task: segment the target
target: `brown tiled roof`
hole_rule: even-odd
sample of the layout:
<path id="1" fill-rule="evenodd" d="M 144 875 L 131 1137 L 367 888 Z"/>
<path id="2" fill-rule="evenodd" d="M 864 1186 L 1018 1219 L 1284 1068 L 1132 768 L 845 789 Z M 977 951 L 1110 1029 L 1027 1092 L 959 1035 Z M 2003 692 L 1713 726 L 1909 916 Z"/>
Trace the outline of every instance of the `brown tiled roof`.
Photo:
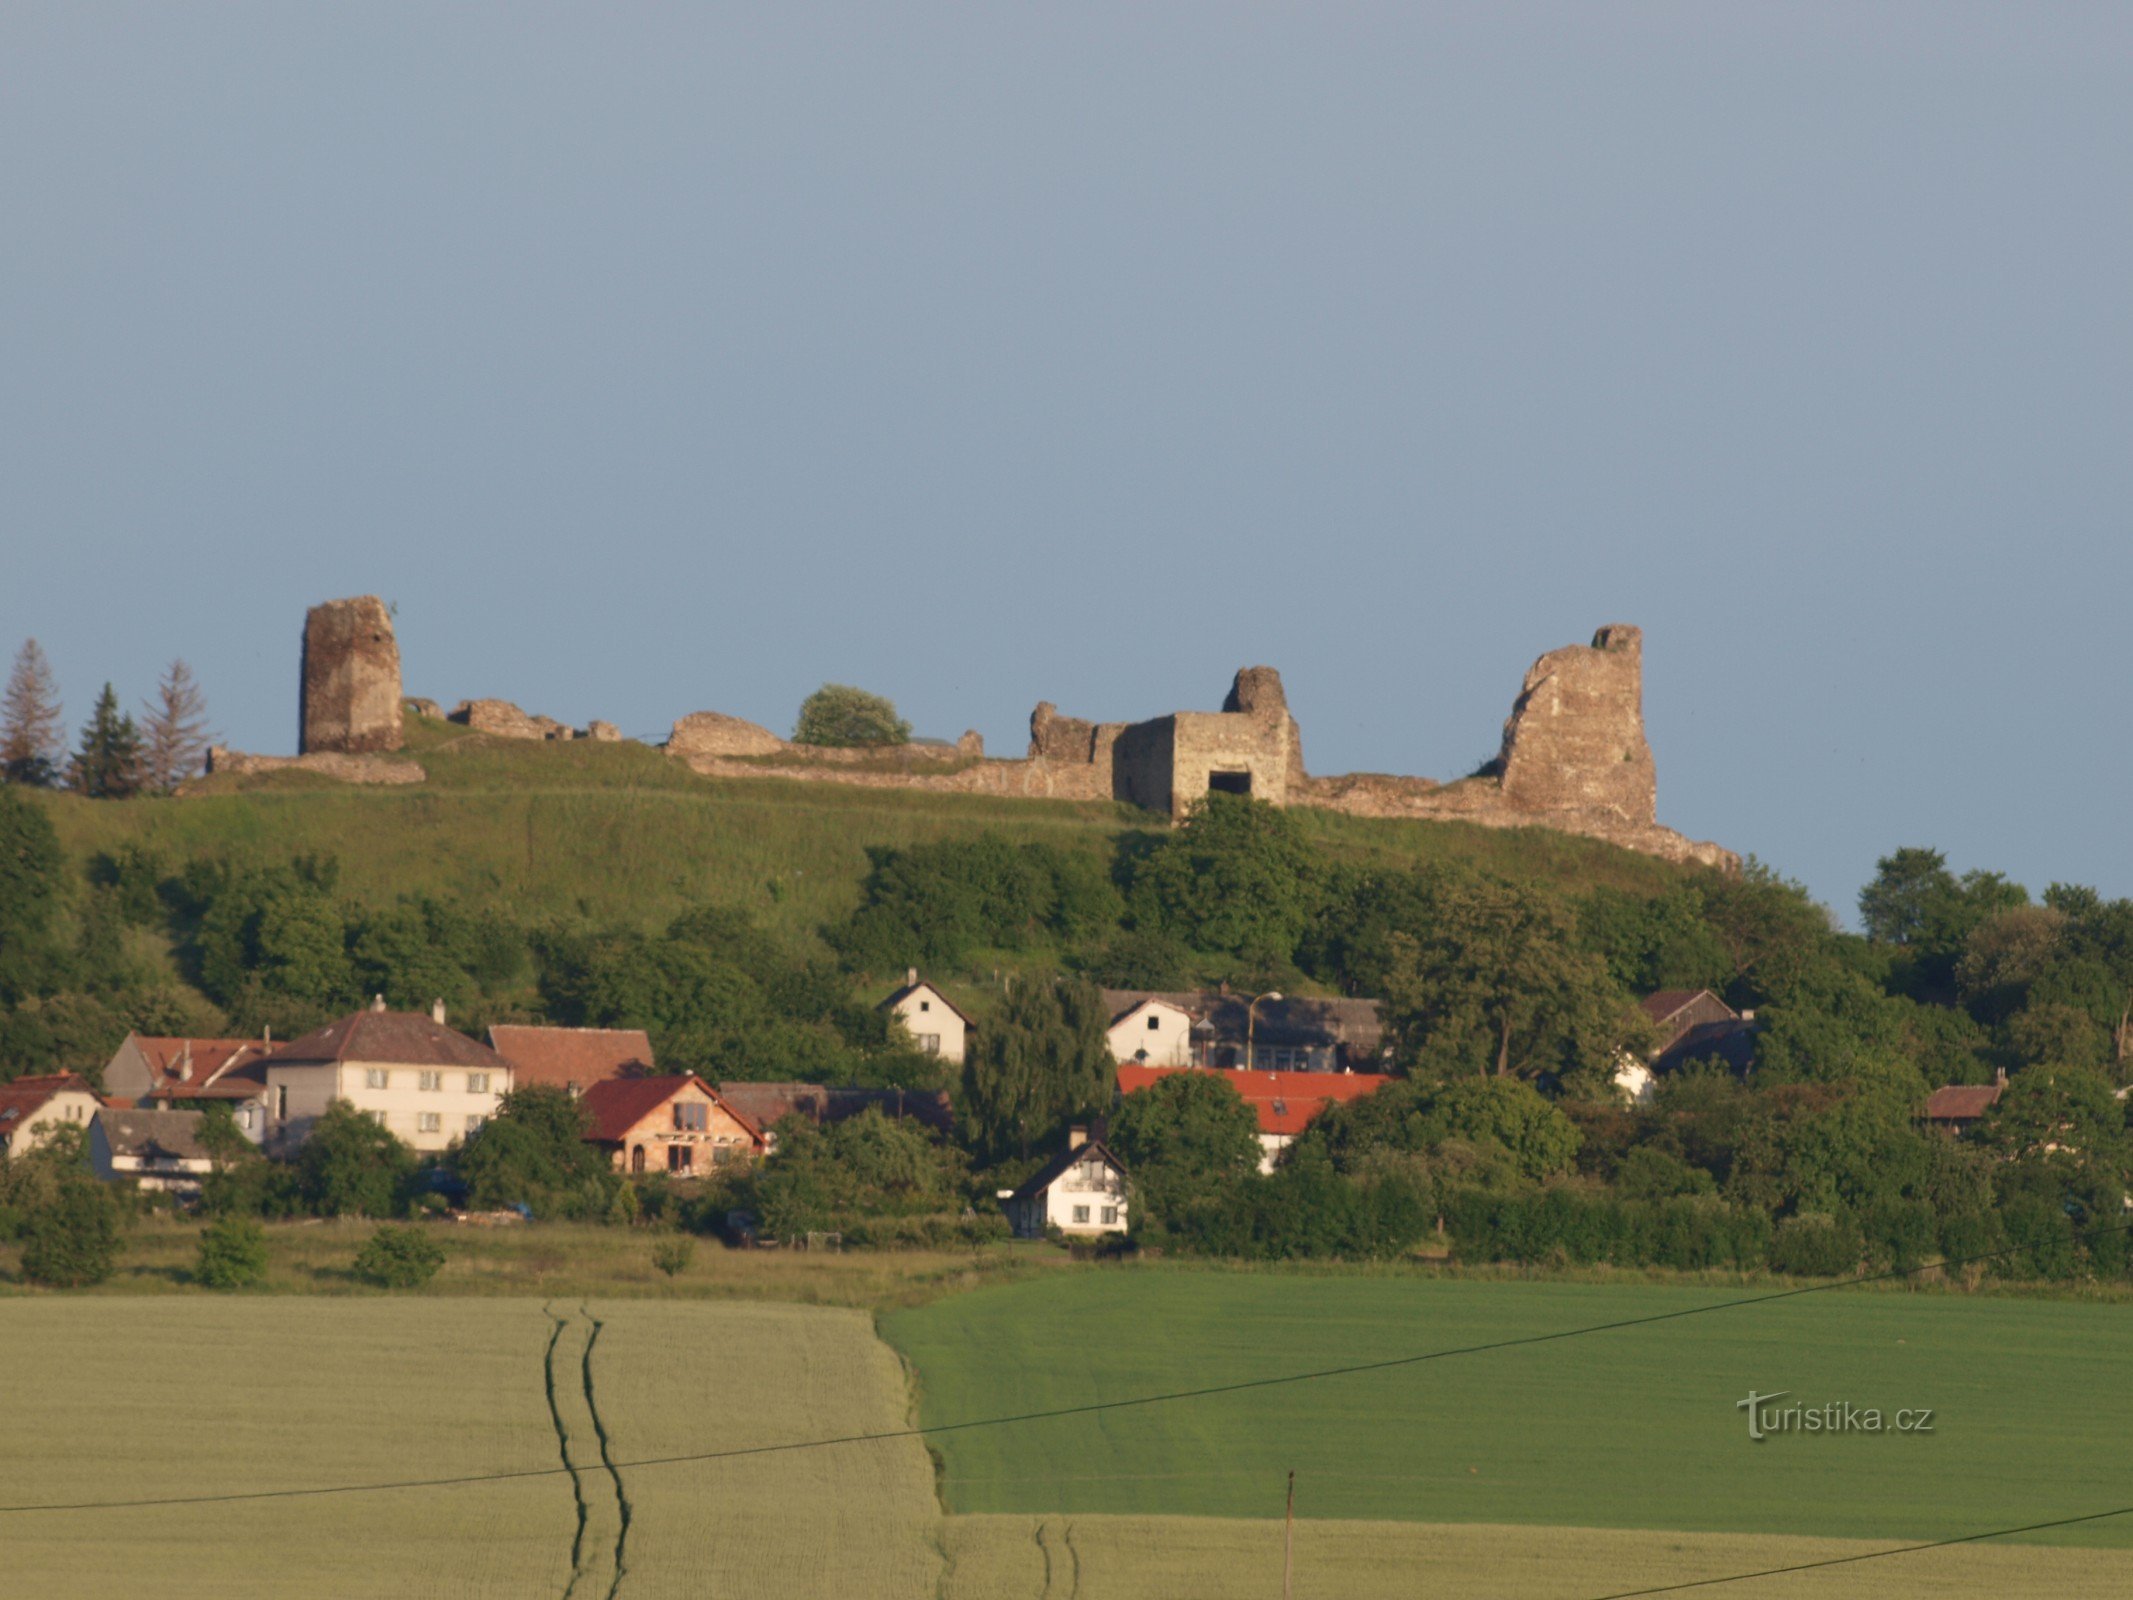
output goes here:
<path id="1" fill-rule="evenodd" d="M 1291 996 L 1278 1001 L 1268 1000 L 1258 1005 L 1252 1036 L 1256 1042 L 1275 1047 L 1344 1045 L 1353 1057 L 1376 1056 L 1382 1045 L 1384 1030 L 1378 1000 L 1363 998 L 1311 998 Z M 1163 1001 L 1213 1025 L 1218 1040 L 1242 1042 L 1247 1034 L 1247 1013 L 1254 996 L 1209 990 L 1173 992 L 1103 989 L 1101 995 L 1112 1023 L 1145 1000 Z"/>
<path id="2" fill-rule="evenodd" d="M 645 1030 L 584 1028 L 497 1024 L 489 1029 L 489 1045 L 512 1065 L 515 1089 L 536 1085 L 581 1089 L 617 1077 L 650 1075 L 654 1069 L 653 1047 Z"/>
<path id="3" fill-rule="evenodd" d="M 135 1035 L 134 1041 L 155 1079 L 153 1093 L 171 1092 L 187 1085 L 203 1085 L 245 1058 L 264 1056 L 271 1048 L 258 1039 L 214 1039 Z"/>
<path id="4" fill-rule="evenodd" d="M 890 1115 L 910 1117 L 931 1129 L 945 1133 L 953 1127 L 953 1108 L 945 1091 L 933 1091 L 827 1086 L 798 1082 L 735 1082 L 721 1082 L 716 1089 L 722 1102 L 766 1130 L 790 1115 L 803 1115 L 818 1124 L 836 1123 L 874 1106 Z"/>
<path id="5" fill-rule="evenodd" d="M 1736 1028 L 1746 1021 L 1711 990 L 1660 990 L 1639 1002 L 1640 1008 L 1660 1032 L 1654 1048 L 1663 1054 L 1672 1052 L 1693 1034 L 1721 1027 Z"/>
<path id="6" fill-rule="evenodd" d="M 1653 1022 L 1663 1024 L 1708 990 L 1680 990 L 1659 990 L 1639 1002 L 1641 1008 Z"/>
<path id="7" fill-rule="evenodd" d="M 1924 1114 L 1929 1121 L 1973 1121 L 1982 1117 L 1999 1099 L 2004 1086 L 1996 1083 L 1988 1085 L 1951 1085 L 1938 1088 L 1927 1097 Z"/>
<path id="8" fill-rule="evenodd" d="M 892 1008 L 904 999 L 922 990 L 937 998 L 960 1018 L 969 1027 L 975 1027 L 973 1020 L 943 992 L 936 986 L 924 979 L 901 985 L 881 1002 L 876 1009 L 885 1010 Z"/>
<path id="9" fill-rule="evenodd" d="M 20 1077 L 0 1085 L 0 1138 L 11 1136 L 15 1131 L 32 1126 L 36 1120 L 36 1114 L 57 1094 L 71 1090 L 95 1096 L 95 1092 L 85 1079 L 74 1073 L 60 1073 Z"/>
<path id="10" fill-rule="evenodd" d="M 351 1014 L 277 1049 L 264 1063 L 268 1066 L 330 1064 L 350 1061 L 417 1066 L 449 1066 L 508 1070 L 510 1062 L 488 1047 L 421 1014 L 366 1010 Z"/>
<path id="11" fill-rule="evenodd" d="M 1101 1140 L 1091 1138 L 1078 1147 L 1062 1151 L 1049 1160 L 1006 1198 L 1011 1201 L 1031 1198 L 1045 1190 L 1072 1167 L 1092 1157 L 1099 1158 L 1123 1175 L 1128 1171 L 1123 1162 L 1116 1157 Z"/>
<path id="12" fill-rule="evenodd" d="M 708 1083 L 692 1074 L 608 1079 L 589 1086 L 581 1099 L 591 1122 L 586 1137 L 595 1143 L 623 1143 L 632 1128 L 693 1082 L 703 1089 L 746 1130 L 759 1145 L 764 1141 L 761 1129 L 752 1119 L 728 1103 Z"/>

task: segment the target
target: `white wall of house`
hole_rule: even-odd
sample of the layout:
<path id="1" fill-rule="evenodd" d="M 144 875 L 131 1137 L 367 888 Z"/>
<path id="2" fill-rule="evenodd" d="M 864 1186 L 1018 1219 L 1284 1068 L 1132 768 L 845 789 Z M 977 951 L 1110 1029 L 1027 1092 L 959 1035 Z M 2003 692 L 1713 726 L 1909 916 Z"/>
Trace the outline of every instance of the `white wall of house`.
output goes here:
<path id="1" fill-rule="evenodd" d="M 196 1195 L 213 1168 L 211 1159 L 174 1157 L 158 1160 L 113 1152 L 101 1118 L 89 1124 L 88 1157 L 92 1170 L 102 1181 L 131 1181 L 142 1191 L 160 1191 L 186 1197 Z"/>
<path id="2" fill-rule="evenodd" d="M 967 1027 L 964 1020 L 943 995 L 929 984 L 922 983 L 890 1007 L 921 1050 L 958 1064 L 964 1060 L 967 1046 Z"/>
<path id="3" fill-rule="evenodd" d="M 1613 1081 L 1618 1092 L 1629 1105 L 1647 1105 L 1652 1099 L 1656 1088 L 1657 1076 L 1647 1062 L 1627 1052 L 1621 1052 L 1617 1057 Z"/>
<path id="4" fill-rule="evenodd" d="M 274 1142 L 284 1148 L 301 1143 L 316 1121 L 336 1099 L 373 1119 L 418 1152 L 442 1152 L 493 1116 L 510 1085 L 509 1071 L 500 1068 L 426 1067 L 387 1063 L 346 1062 L 266 1067 Z"/>
<path id="5" fill-rule="evenodd" d="M 1069 1236 L 1090 1237 L 1127 1231 L 1129 1199 L 1123 1174 L 1097 1156 L 1070 1166 L 1042 1192 L 1012 1206 L 1009 1221 L 1019 1236 L 1040 1238 L 1053 1228 Z"/>
<path id="6" fill-rule="evenodd" d="M 1107 1031 L 1115 1061 L 1122 1063 L 1141 1062 L 1150 1066 L 1179 1067 L 1191 1065 L 1191 1015 L 1181 1008 L 1164 1001 L 1144 1000 L 1119 1017 Z"/>
<path id="7" fill-rule="evenodd" d="M 93 1122 L 102 1104 L 93 1094 L 69 1089 L 55 1094 L 17 1125 L 13 1122 L 0 1125 L 0 1152 L 12 1158 L 25 1155 L 45 1144 L 59 1126 L 70 1125 L 86 1130 Z"/>

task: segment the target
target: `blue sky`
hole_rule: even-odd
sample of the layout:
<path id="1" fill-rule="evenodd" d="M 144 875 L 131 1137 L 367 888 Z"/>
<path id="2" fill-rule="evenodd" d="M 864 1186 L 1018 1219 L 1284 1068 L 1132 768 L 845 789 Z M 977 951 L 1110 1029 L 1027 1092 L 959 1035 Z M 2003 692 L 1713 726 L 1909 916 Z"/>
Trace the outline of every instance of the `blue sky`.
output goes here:
<path id="1" fill-rule="evenodd" d="M 1491 751 L 1525 666 L 1609 620 L 1642 624 L 1662 821 L 1771 861 L 1845 912 L 1880 853 L 1927 842 L 1967 865 L 2133 893 L 2127 643 L 2133 576 L 2133 9 L 2104 6 L 573 6 L 120 7 L 13 3 L 0 22 L 0 646 L 44 642 L 77 722 L 106 677 L 137 701 L 174 654 L 193 663 L 233 744 L 293 749 L 300 615 L 316 599 L 375 591 L 396 603 L 409 693 L 486 696 L 655 738 L 683 712 L 719 708 L 785 729 L 805 692 L 831 678 L 889 692 L 924 731 L 1019 751 L 1036 700 L 1107 719 L 1214 705 L 1239 664 L 1280 666 L 1315 769 L 1461 774 Z"/>

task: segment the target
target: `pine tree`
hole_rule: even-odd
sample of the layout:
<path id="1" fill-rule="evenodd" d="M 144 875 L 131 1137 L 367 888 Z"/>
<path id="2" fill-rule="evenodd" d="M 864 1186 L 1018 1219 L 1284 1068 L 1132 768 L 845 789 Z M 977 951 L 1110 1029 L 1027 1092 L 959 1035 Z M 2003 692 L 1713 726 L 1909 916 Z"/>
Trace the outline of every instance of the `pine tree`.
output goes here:
<path id="1" fill-rule="evenodd" d="M 140 734 L 131 716 L 120 711 L 113 686 L 107 682 L 99 695 L 71 766 L 70 783 L 77 792 L 92 798 L 125 798 L 137 793 L 141 785 Z"/>
<path id="2" fill-rule="evenodd" d="M 155 700 L 144 704 L 142 768 L 143 783 L 154 792 L 169 794 L 183 781 L 198 774 L 214 735 L 208 727 L 205 697 L 187 663 L 175 659 L 161 679 Z"/>
<path id="3" fill-rule="evenodd" d="M 60 706 L 53 674 L 38 641 L 29 639 L 19 652 L 0 703 L 0 775 L 5 781 L 49 787 L 58 783 L 64 747 Z"/>

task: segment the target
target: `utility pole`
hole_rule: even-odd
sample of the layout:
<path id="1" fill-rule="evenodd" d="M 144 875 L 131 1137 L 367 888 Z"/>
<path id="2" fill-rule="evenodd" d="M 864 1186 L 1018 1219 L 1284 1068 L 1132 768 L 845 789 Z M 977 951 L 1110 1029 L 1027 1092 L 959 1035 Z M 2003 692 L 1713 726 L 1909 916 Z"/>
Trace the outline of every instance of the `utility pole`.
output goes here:
<path id="1" fill-rule="evenodd" d="M 1295 1471 L 1290 1469 L 1287 1480 L 1287 1499 L 1285 1515 L 1283 1593 L 1283 1600 L 1292 1600 L 1293 1556 L 1293 1520 Z"/>

